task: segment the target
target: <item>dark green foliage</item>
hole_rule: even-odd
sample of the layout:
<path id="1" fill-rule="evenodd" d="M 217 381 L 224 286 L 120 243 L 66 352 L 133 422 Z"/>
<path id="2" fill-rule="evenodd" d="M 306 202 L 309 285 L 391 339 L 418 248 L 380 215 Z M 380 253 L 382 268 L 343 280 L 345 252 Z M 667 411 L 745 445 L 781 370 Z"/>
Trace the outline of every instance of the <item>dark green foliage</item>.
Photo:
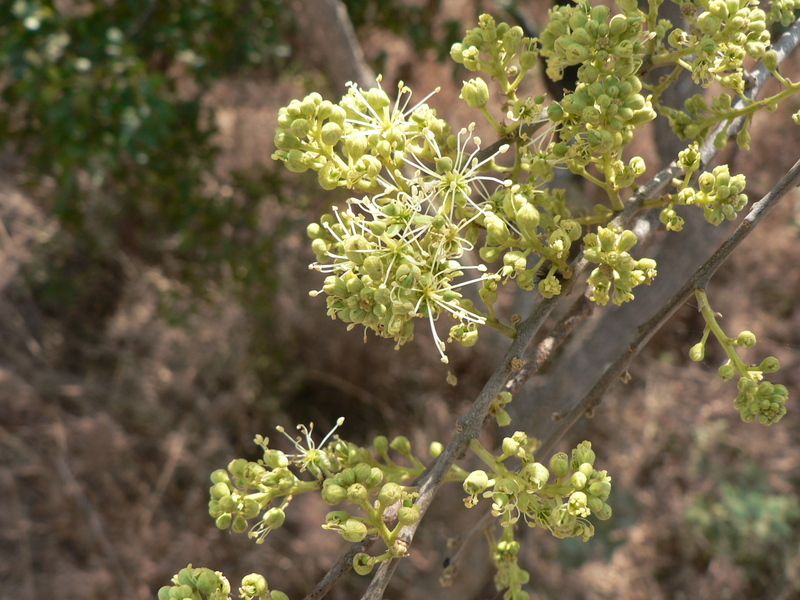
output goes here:
<path id="1" fill-rule="evenodd" d="M 64 5 L 46 1 L 16 0 L 9 11 L 0 11 L 0 95 L 5 109 L 0 114 L 0 139 L 22 157 L 30 182 L 52 182 L 54 191 L 48 204 L 61 223 L 80 235 L 97 236 L 99 231 L 140 254 L 161 253 L 167 237 L 199 226 L 202 230 L 217 214 L 221 204 L 204 191 L 212 173 L 216 150 L 212 144 L 213 116 L 202 103 L 204 90 L 220 76 L 250 65 L 278 66 L 288 53 L 284 38 L 289 30 L 288 13 L 282 2 L 264 0 L 205 2 L 135 0 L 113 3 L 93 0 Z"/>

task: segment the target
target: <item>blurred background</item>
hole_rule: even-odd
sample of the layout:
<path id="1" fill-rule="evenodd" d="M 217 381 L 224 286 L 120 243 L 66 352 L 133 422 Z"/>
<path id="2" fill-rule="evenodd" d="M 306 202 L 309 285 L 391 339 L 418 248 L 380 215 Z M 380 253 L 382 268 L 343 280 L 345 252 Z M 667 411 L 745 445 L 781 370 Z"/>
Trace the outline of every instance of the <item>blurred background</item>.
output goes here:
<path id="1" fill-rule="evenodd" d="M 510 11 L 536 25 L 546 18 L 546 3 L 434 0 L 345 0 L 346 13 L 325 13 L 334 3 L 321 0 L 160 0 L 13 0 L 0 11 L 0 600 L 149 598 L 187 563 L 223 571 L 233 582 L 255 570 L 293 598 L 302 598 L 349 546 L 338 535 L 318 528 L 327 508 L 315 497 L 294 500 L 286 524 L 261 546 L 216 528 L 207 513 L 209 474 L 239 456 L 256 459 L 255 433 L 277 438 L 273 427 L 313 422 L 322 435 L 344 414 L 343 438 L 368 445 L 376 434 L 407 435 L 421 457 L 431 440 L 448 441 L 456 418 L 466 410 L 504 351 L 505 342 L 489 331 L 473 349 L 453 348 L 450 367 L 460 382 L 454 388 L 445 383 L 446 371 L 422 327 L 416 340 L 396 352 L 390 340 L 364 339 L 325 316 L 324 301 L 307 294 L 321 285 L 305 235 L 306 224 L 346 196 L 321 192 L 314 177 L 292 174 L 270 159 L 278 108 L 314 90 L 337 101 L 348 79 L 365 83 L 378 72 L 390 93 L 402 79 L 421 97 L 441 85 L 428 103 L 458 128 L 475 118 L 458 96 L 465 73 L 449 61 L 449 48 L 486 11 L 508 21 Z M 800 598 L 800 419 L 795 401 L 800 391 L 800 195 L 794 190 L 713 279 L 709 294 L 728 332 L 750 329 L 760 338 L 751 362 L 773 353 L 784 364 L 774 380 L 790 389 L 789 415 L 772 428 L 742 423 L 732 406 L 736 388 L 715 378 L 723 352 L 710 350 L 703 364 L 690 363 L 687 354 L 704 327 L 695 307 L 686 305 L 633 363 L 629 384 L 616 387 L 591 419 L 580 423 L 558 450 L 589 438 L 614 484 L 611 501 L 615 513 L 590 542 L 554 540 L 546 531 L 524 531 L 524 564 L 530 568 L 532 598 L 589 599 Z M 388 598 L 492 598 L 492 570 L 480 537 L 451 588 L 438 587 L 447 539 L 466 530 L 478 515 L 463 509 L 459 487 L 443 491 L 386 594 Z M 751 152 L 728 155 L 733 171 L 746 173 L 753 199 L 765 194 L 800 155 L 800 136 L 788 117 L 800 104 L 796 101 L 755 120 Z M 350 574 L 329 595 L 335 599 L 359 597 L 369 580 Z M 637 150 L 657 164 L 656 144 L 646 139 Z M 782 69 L 790 77 L 800 74 L 796 55 Z M 508 297 L 508 307 L 524 306 L 529 299 Z"/>

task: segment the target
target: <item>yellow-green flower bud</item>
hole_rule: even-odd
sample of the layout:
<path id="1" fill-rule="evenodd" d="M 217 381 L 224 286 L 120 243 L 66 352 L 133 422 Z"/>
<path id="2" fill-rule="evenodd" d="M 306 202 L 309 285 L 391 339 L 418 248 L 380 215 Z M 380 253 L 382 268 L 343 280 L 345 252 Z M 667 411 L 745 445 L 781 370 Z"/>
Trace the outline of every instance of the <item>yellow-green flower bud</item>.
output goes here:
<path id="1" fill-rule="evenodd" d="M 612 508 L 607 504 L 603 504 L 603 507 L 599 510 L 594 512 L 595 516 L 600 520 L 605 520 L 609 519 L 612 515 Z"/>
<path id="2" fill-rule="evenodd" d="M 343 134 L 343 130 L 339 124 L 328 122 L 321 128 L 320 137 L 323 143 L 329 146 L 333 146 L 339 142 Z"/>
<path id="3" fill-rule="evenodd" d="M 531 49 L 527 49 L 529 50 L 525 50 L 521 53 L 519 58 L 520 68 L 525 71 L 532 69 L 536 64 L 538 56 L 538 51 Z"/>
<path id="4" fill-rule="evenodd" d="M 563 452 L 559 452 L 551 457 L 549 464 L 551 472 L 555 474 L 557 478 L 562 479 L 568 474 L 569 470 L 570 462 L 567 454 Z"/>
<path id="5" fill-rule="evenodd" d="M 775 356 L 771 356 L 764 359 L 761 363 L 758 368 L 765 373 L 770 373 L 778 371 L 780 367 L 780 362 Z"/>
<path id="6" fill-rule="evenodd" d="M 482 470 L 477 470 L 470 473 L 465 480 L 463 484 L 463 488 L 466 493 L 472 496 L 478 495 L 488 488 L 491 483 L 487 473 Z"/>
<path id="7" fill-rule="evenodd" d="M 636 234 L 632 231 L 628 230 L 624 230 L 620 235 L 617 244 L 617 250 L 620 252 L 626 252 L 635 246 L 638 241 Z"/>
<path id="8" fill-rule="evenodd" d="M 210 488 L 210 494 L 211 498 L 218 500 L 231 494 L 231 490 L 228 484 L 223 482 L 219 482 Z"/>
<path id="9" fill-rule="evenodd" d="M 736 373 L 735 367 L 731 364 L 725 364 L 720 366 L 718 370 L 718 375 L 723 381 L 727 381 L 733 378 Z"/>
<path id="10" fill-rule="evenodd" d="M 572 487 L 577 490 L 582 490 L 585 486 L 588 480 L 587 476 L 581 471 L 576 471 L 570 478 L 569 482 Z"/>
<path id="11" fill-rule="evenodd" d="M 331 505 L 336 505 L 343 501 L 347 496 L 347 490 L 343 487 L 337 484 L 333 480 L 329 479 L 324 481 L 323 487 L 321 493 L 322 498 L 325 503 Z"/>
<path id="12" fill-rule="evenodd" d="M 398 522 L 401 526 L 405 526 L 413 524 L 419 521 L 421 515 L 421 511 L 417 505 L 413 505 L 411 506 L 404 506 L 399 509 L 397 517 L 398 518 Z"/>
<path id="13" fill-rule="evenodd" d="M 410 442 L 407 437 L 403 436 L 397 436 L 390 442 L 390 447 L 397 451 L 402 455 L 407 456 L 411 454 L 411 446 Z"/>
<path id="14" fill-rule="evenodd" d="M 365 553 L 357 553 L 353 558 L 353 568 L 356 573 L 363 576 L 368 575 L 372 570 L 374 563 L 374 558 Z"/>
<path id="15" fill-rule="evenodd" d="M 750 331 L 743 331 L 736 337 L 735 343 L 743 347 L 754 347 L 757 341 L 755 335 Z"/>
<path id="16" fill-rule="evenodd" d="M 247 528 L 247 520 L 240 515 L 236 515 L 231 526 L 232 530 L 236 533 L 243 533 Z"/>
<path id="17" fill-rule="evenodd" d="M 230 527 L 232 520 L 232 515 L 229 513 L 224 513 L 218 517 L 215 521 L 216 527 L 222 530 L 228 529 Z"/>
<path id="18" fill-rule="evenodd" d="M 705 345 L 701 342 L 699 342 L 692 346 L 689 352 L 689 356 L 692 361 L 698 362 L 703 360 L 704 358 Z"/>
<path id="19" fill-rule="evenodd" d="M 363 504 L 369 500 L 369 495 L 368 491 L 364 485 L 360 483 L 354 483 L 347 488 L 347 498 L 355 504 L 359 505 Z"/>
<path id="20" fill-rule="evenodd" d="M 242 578 L 242 592 L 248 596 L 262 596 L 266 594 L 268 590 L 267 580 L 260 574 L 253 573 Z"/>
<path id="21" fill-rule="evenodd" d="M 362 522 L 354 518 L 350 518 L 342 525 L 341 532 L 342 537 L 346 540 L 353 543 L 361 542 L 367 535 L 368 531 L 367 526 Z"/>
<path id="22" fill-rule="evenodd" d="M 520 474 L 524 479 L 532 484 L 537 490 L 542 488 L 547 482 L 549 480 L 550 474 L 547 468 L 543 464 L 536 462 L 526 464 L 520 472 Z"/>
<path id="23" fill-rule="evenodd" d="M 289 600 L 289 598 L 284 592 L 276 590 L 272 590 L 270 593 L 270 600 Z"/>
<path id="24" fill-rule="evenodd" d="M 515 456 L 519 450 L 520 446 L 519 442 L 509 437 L 505 437 L 502 442 L 502 450 L 504 456 Z"/>
<path id="25" fill-rule="evenodd" d="M 393 504 L 402 498 L 403 494 L 403 488 L 398 484 L 393 482 L 389 482 L 384 484 L 378 496 L 378 500 L 381 506 L 386 507 Z"/>
<path id="26" fill-rule="evenodd" d="M 460 97 L 464 99 L 469 106 L 473 108 L 483 108 L 487 105 L 489 97 L 489 91 L 486 83 L 482 78 L 478 77 L 465 82 L 464 81 Z"/>
<path id="27" fill-rule="evenodd" d="M 444 451 L 445 447 L 441 442 L 434 441 L 429 444 L 429 453 L 431 457 L 435 458 L 439 456 Z"/>

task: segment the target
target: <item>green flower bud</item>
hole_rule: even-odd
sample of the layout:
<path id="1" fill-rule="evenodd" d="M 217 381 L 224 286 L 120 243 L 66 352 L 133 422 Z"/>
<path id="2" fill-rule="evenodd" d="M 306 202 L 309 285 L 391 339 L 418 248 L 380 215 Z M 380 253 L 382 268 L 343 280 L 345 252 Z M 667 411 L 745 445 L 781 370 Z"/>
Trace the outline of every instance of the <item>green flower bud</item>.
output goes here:
<path id="1" fill-rule="evenodd" d="M 520 55 L 519 60 L 520 68 L 525 71 L 532 69 L 536 64 L 538 57 L 538 51 L 531 49 L 523 51 Z"/>
<path id="2" fill-rule="evenodd" d="M 402 498 L 403 494 L 403 488 L 399 484 L 392 482 L 384 484 L 379 493 L 378 498 L 379 504 L 383 507 L 390 506 Z"/>
<path id="3" fill-rule="evenodd" d="M 547 468 L 543 464 L 536 462 L 526 464 L 520 472 L 520 474 L 524 479 L 532 484 L 537 490 L 542 488 L 547 482 L 549 480 L 550 474 Z"/>
<path id="4" fill-rule="evenodd" d="M 584 463 L 588 463 L 590 467 L 595 463 L 596 455 L 592 448 L 591 442 L 585 441 L 579 444 L 572 452 L 572 467 L 573 471 L 581 469 Z"/>
<path id="5" fill-rule="evenodd" d="M 463 488 L 466 493 L 472 496 L 480 494 L 490 486 L 491 482 L 486 472 L 482 470 L 477 470 L 470 473 L 465 480 L 463 484 Z"/>
<path id="6" fill-rule="evenodd" d="M 173 586 L 162 586 L 158 591 L 157 596 L 158 600 L 170 600 L 173 598 L 171 592 Z"/>
<path id="7" fill-rule="evenodd" d="M 368 531 L 367 526 L 359 520 L 350 517 L 343 525 L 341 531 L 342 537 L 346 540 L 353 543 L 361 542 L 367 535 Z"/>
<path id="8" fill-rule="evenodd" d="M 365 553 L 357 553 L 353 558 L 353 568 L 356 573 L 363 576 L 368 575 L 372 570 L 374 563 L 374 558 Z"/>
<path id="9" fill-rule="evenodd" d="M 483 261 L 488 263 L 493 262 L 499 257 L 502 252 L 502 248 L 495 246 L 484 246 L 480 248 L 479 253 L 480 256 Z"/>
<path id="10" fill-rule="evenodd" d="M 261 519 L 268 528 L 275 529 L 282 526 L 284 521 L 286 520 L 286 514 L 283 509 L 275 506 L 266 511 Z"/>
<path id="11" fill-rule="evenodd" d="M 445 448 L 443 444 L 439 442 L 435 441 L 430 443 L 429 448 L 429 453 L 431 457 L 435 458 L 439 456 L 443 452 Z"/>
<path id="12" fill-rule="evenodd" d="M 554 473 L 558 479 L 563 479 L 569 471 L 570 463 L 569 459 L 566 453 L 560 452 L 551 457 L 549 464 L 550 471 Z"/>
<path id="13" fill-rule="evenodd" d="M 242 578 L 242 593 L 248 596 L 262 596 L 266 594 L 268 590 L 267 580 L 262 575 L 253 573 Z"/>
<path id="14" fill-rule="evenodd" d="M 488 87 L 485 81 L 479 77 L 464 82 L 460 96 L 460 98 L 464 99 L 471 108 L 483 108 L 487 105 L 489 97 L 489 92 Z"/>
<path id="15" fill-rule="evenodd" d="M 369 475 L 364 482 L 364 485 L 369 489 L 375 488 L 382 483 L 384 475 L 382 470 L 377 467 L 371 467 Z"/>
<path id="16" fill-rule="evenodd" d="M 692 347 L 689 352 L 689 356 L 692 361 L 698 362 L 703 360 L 704 358 L 705 345 L 701 342 L 699 342 Z"/>
<path id="17" fill-rule="evenodd" d="M 301 147 L 302 143 L 296 136 L 289 132 L 280 129 L 275 135 L 274 140 L 275 147 L 279 150 L 288 151 L 298 149 Z"/>
<path id="18" fill-rule="evenodd" d="M 583 473 L 581 471 L 577 471 L 571 476 L 569 482 L 572 487 L 577 490 L 582 490 L 585 486 L 588 480 L 587 476 Z"/>
<path id="19" fill-rule="evenodd" d="M 413 524 L 419 521 L 421 516 L 421 511 L 417 505 L 413 505 L 411 506 L 404 506 L 399 509 L 397 517 L 398 518 L 398 522 L 401 526 L 405 526 Z"/>
<path id="20" fill-rule="evenodd" d="M 411 455 L 411 446 L 410 442 L 407 437 L 403 436 L 396 436 L 392 441 L 389 446 L 401 454 L 405 456 Z"/>
<path id="21" fill-rule="evenodd" d="M 780 367 L 780 361 L 775 357 L 771 356 L 764 359 L 761 363 L 758 368 L 761 371 L 765 373 L 770 373 L 778 371 Z"/>
<path id="22" fill-rule="evenodd" d="M 508 240 L 509 236 L 508 228 L 505 222 L 493 213 L 487 213 L 484 219 L 484 225 L 487 230 L 487 243 L 492 244 L 502 244 Z"/>
<path id="23" fill-rule="evenodd" d="M 219 482 L 210 488 L 210 494 L 211 498 L 218 500 L 231 494 L 231 489 L 227 483 Z"/>
<path id="24" fill-rule="evenodd" d="M 502 440 L 502 450 L 504 456 L 512 456 L 516 455 L 520 448 L 520 443 L 512 438 L 507 437 Z"/>
<path id="25" fill-rule="evenodd" d="M 341 140 L 343 133 L 343 131 L 340 125 L 336 123 L 328 122 L 321 128 L 320 137 L 323 143 L 329 146 L 333 146 Z"/>
<path id="26" fill-rule="evenodd" d="M 734 343 L 743 347 L 751 347 L 755 346 L 757 340 L 755 334 L 749 331 L 742 331 L 737 337 Z"/>
<path id="27" fill-rule="evenodd" d="M 602 510 L 594 511 L 595 516 L 600 520 L 605 520 L 609 519 L 612 515 L 612 508 L 607 504 L 603 504 Z"/>
<path id="28" fill-rule="evenodd" d="M 336 505 L 343 501 L 347 496 L 347 491 L 343 486 L 336 484 L 331 478 L 324 481 L 321 495 L 324 502 L 330 505 Z"/>
<path id="29" fill-rule="evenodd" d="M 231 528 L 236 533 L 243 533 L 247 528 L 247 520 L 242 516 L 237 514 L 234 519 Z"/>
<path id="30" fill-rule="evenodd" d="M 222 530 L 228 529 L 230 527 L 232 520 L 232 515 L 229 513 L 224 513 L 218 517 L 215 521 L 216 527 Z"/>
<path id="31" fill-rule="evenodd" d="M 347 499 L 358 505 L 363 504 L 369 500 L 369 495 L 368 491 L 364 485 L 360 483 L 354 483 L 347 488 Z"/>
<path id="32" fill-rule="evenodd" d="M 289 598 L 284 592 L 276 590 L 272 590 L 269 595 L 270 600 L 289 600 Z"/>

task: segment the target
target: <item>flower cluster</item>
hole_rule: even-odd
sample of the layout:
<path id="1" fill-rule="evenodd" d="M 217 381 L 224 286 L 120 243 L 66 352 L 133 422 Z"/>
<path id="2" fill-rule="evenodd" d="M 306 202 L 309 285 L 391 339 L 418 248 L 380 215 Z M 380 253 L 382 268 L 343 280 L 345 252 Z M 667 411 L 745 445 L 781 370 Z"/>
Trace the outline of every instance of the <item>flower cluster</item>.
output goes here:
<path id="1" fill-rule="evenodd" d="M 285 520 L 285 510 L 293 497 L 302 493 L 321 490 L 322 500 L 332 507 L 346 501 L 359 509 L 358 514 L 336 509 L 327 515 L 323 528 L 337 531 L 349 542 L 361 542 L 368 534 L 380 537 L 387 546 L 387 553 L 377 557 L 360 557 L 359 571 L 366 575 L 376 562 L 405 553 L 405 548 L 398 539 L 400 529 L 420 519 L 419 508 L 413 504 L 418 492 L 404 484 L 420 474 L 425 466 L 413 455 L 407 438 L 399 436 L 390 441 L 384 436 L 376 437 L 373 444 L 377 459 L 367 450 L 333 436 L 336 426 L 318 446 L 312 439 L 313 423 L 309 428 L 298 426 L 304 437 L 290 439 L 298 453 L 291 455 L 270 447 L 268 438 L 256 436 L 255 442 L 263 448 L 263 458 L 257 461 L 233 460 L 227 468 L 214 471 L 211 476 L 209 512 L 220 529 L 230 528 L 238 534 L 247 530 L 249 521 L 256 519 L 247 534 L 261 544 L 269 532 L 282 526 Z M 400 465 L 390 458 L 391 449 L 412 463 L 410 467 Z M 387 517 L 390 507 L 394 528 L 388 528 Z M 303 480 L 299 475 L 307 472 L 311 477 Z M 339 419 L 337 427 L 344 421 Z"/>
<path id="2" fill-rule="evenodd" d="M 207 568 L 193 568 L 190 564 L 173 577 L 173 586 L 163 586 L 158 593 L 158 600 L 200 600 L 201 596 L 209 600 L 229 600 L 231 589 L 230 583 L 222 573 L 213 571 Z M 283 592 L 275 590 L 269 590 L 267 580 L 259 574 L 251 574 L 243 577 L 239 591 L 239 597 L 243 600 L 288 600 L 288 596 Z"/>
<path id="3" fill-rule="evenodd" d="M 758 343 L 755 334 L 750 331 L 742 331 L 734 338 L 726 336 L 717 321 L 717 314 L 711 309 L 705 290 L 699 289 L 694 292 L 706 324 L 702 339 L 690 349 L 689 355 L 692 360 L 699 361 L 704 359 L 707 340 L 712 333 L 724 350 L 729 359 L 718 370 L 719 376 L 726 382 L 738 375 L 739 379 L 737 384 L 738 394 L 734 401 L 734 406 L 740 413 L 743 421 L 750 422 L 756 419 L 762 424 L 770 425 L 779 421 L 787 411 L 785 404 L 788 398 L 788 391 L 785 386 L 764 380 L 764 375 L 778 371 L 780 367 L 780 361 L 771 355 L 756 365 L 748 365 L 739 356 L 737 348 L 752 348 Z"/>
<path id="4" fill-rule="evenodd" d="M 548 77 L 554 81 L 562 80 L 565 67 L 580 65 L 578 76 L 580 81 L 592 83 L 607 75 L 613 75 L 621 79 L 634 75 L 642 64 L 643 47 L 642 26 L 646 16 L 638 9 L 637 2 L 625 1 L 619 3 L 625 12 L 610 17 L 610 8 L 601 4 L 592 6 L 589 2 L 580 2 L 575 5 L 558 6 L 550 11 L 550 21 L 541 34 L 541 54 L 546 60 L 546 72 Z"/>
<path id="5" fill-rule="evenodd" d="M 612 227 L 599 227 L 597 233 L 591 233 L 584 237 L 585 250 L 583 255 L 587 260 L 600 264 L 590 274 L 588 282 L 593 288 L 591 299 L 598 304 L 605 305 L 609 300 L 618 305 L 633 299 L 632 289 L 641 284 L 650 284 L 656 275 L 656 262 L 651 258 L 634 259 L 628 252 L 637 242 L 637 237 L 632 231 Z"/>
<path id="6" fill-rule="evenodd" d="M 750 0 L 702 0 L 692 3 L 699 8 L 693 12 L 685 11 L 691 26 L 688 31 L 678 28 L 671 30 L 667 43 L 685 55 L 677 62 L 691 72 L 694 81 L 706 87 L 715 81 L 739 94 L 744 93 L 745 85 L 742 65 L 747 56 L 757 59 L 763 55 L 771 41 L 767 26 L 766 13 Z"/>
<path id="7" fill-rule="evenodd" d="M 380 87 L 364 91 L 353 85 L 337 106 L 312 93 L 304 101 L 295 101 L 280 112 L 275 156 L 293 170 L 316 169 L 322 188 L 348 187 L 368 194 L 350 199 L 345 210 L 335 210 L 307 228 L 318 261 L 311 267 L 328 274 L 322 289 L 327 295 L 328 315 L 354 326 L 358 324 L 401 345 L 413 337 L 415 317 L 427 318 L 443 361 L 447 362 L 443 342 L 438 336 L 434 323 L 442 313 L 448 313 L 458 322 L 449 336 L 463 343 L 474 344 L 476 327 L 487 320 L 459 290 L 463 285 L 492 278 L 483 265 L 464 265 L 463 256 L 473 248 L 484 212 L 479 197 L 489 195 L 486 186 L 503 186 L 505 182 L 483 172 L 507 146 L 479 159 L 480 140 L 472 135 L 472 126 L 454 135 L 424 102 L 408 109 L 410 90 L 403 85 L 394 105 Z M 469 268 L 479 272 L 472 280 L 460 279 Z"/>
<path id="8" fill-rule="evenodd" d="M 536 66 L 538 51 L 535 40 L 525 36 L 521 27 L 517 26 L 510 27 L 507 23 L 497 23 L 489 14 L 482 14 L 479 19 L 479 26 L 467 32 L 462 42 L 454 44 L 451 48 L 450 54 L 454 61 L 465 66 L 469 71 L 481 71 L 491 74 L 500 82 L 504 92 L 515 87 L 514 81 L 509 85 L 509 79 L 519 82 L 526 72 Z M 486 104 L 485 100 L 482 105 L 470 103 L 470 106 L 482 108 Z M 466 95 L 465 100 L 470 101 Z"/>
<path id="9" fill-rule="evenodd" d="M 594 534 L 594 527 L 586 518 L 593 514 L 603 521 L 611 516 L 611 508 L 606 502 L 611 490 L 611 480 L 606 471 L 599 471 L 594 468 L 595 455 L 590 442 L 582 442 L 572 452 L 571 460 L 565 453 L 556 453 L 549 462 L 549 468 L 535 460 L 533 453 L 527 449 L 529 441 L 524 432 L 517 432 L 502 443 L 503 454 L 495 458 L 476 443 L 471 446 L 492 470 L 491 475 L 483 470 L 472 471 L 464 481 L 463 488 L 468 495 L 464 502 L 468 508 L 479 503 L 479 496 L 492 499 L 492 515 L 500 517 L 503 525 L 508 528 L 522 518 L 529 526 L 547 529 L 558 538 L 582 536 L 585 542 Z M 522 466 L 514 472 L 502 463 L 512 456 L 520 460 Z M 550 484 L 551 476 L 556 480 Z"/>
<path id="10" fill-rule="evenodd" d="M 679 192 L 671 197 L 671 202 L 661 211 L 660 220 L 669 230 L 678 231 L 682 229 L 683 220 L 674 209 L 675 204 L 700 206 L 703 210 L 704 216 L 708 222 L 714 225 L 719 225 L 725 220 L 735 220 L 739 211 L 747 205 L 748 198 L 744 191 L 746 184 L 746 179 L 743 174 L 731 175 L 728 165 L 719 165 L 710 172 L 703 172 L 698 179 L 698 190 L 688 185 L 682 187 Z"/>

